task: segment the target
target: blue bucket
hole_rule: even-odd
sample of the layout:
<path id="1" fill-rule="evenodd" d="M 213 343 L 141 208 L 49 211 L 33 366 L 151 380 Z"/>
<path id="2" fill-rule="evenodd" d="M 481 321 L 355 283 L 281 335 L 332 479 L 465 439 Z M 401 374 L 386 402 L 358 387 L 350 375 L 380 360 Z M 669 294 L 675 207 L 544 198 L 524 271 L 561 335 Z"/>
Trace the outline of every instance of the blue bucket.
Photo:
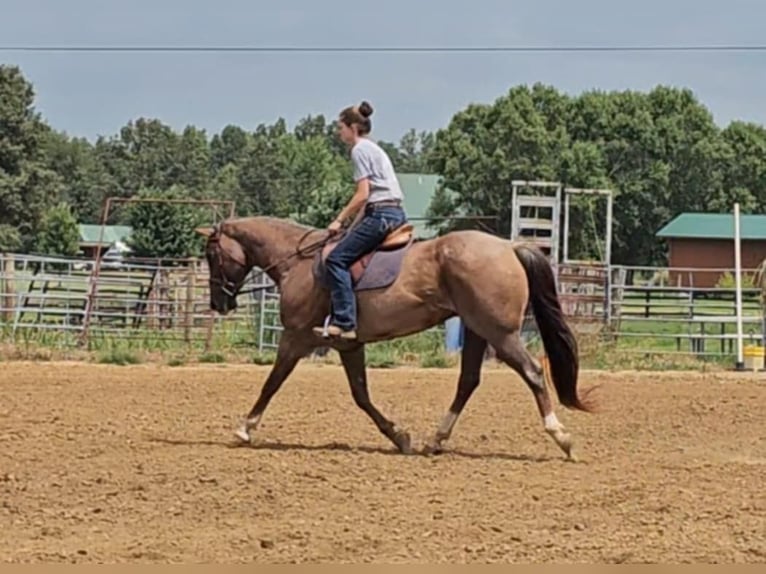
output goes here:
<path id="1" fill-rule="evenodd" d="M 453 353 L 460 352 L 462 348 L 464 339 L 463 325 L 461 319 L 458 317 L 453 317 L 445 321 L 445 345 L 447 353 Z"/>

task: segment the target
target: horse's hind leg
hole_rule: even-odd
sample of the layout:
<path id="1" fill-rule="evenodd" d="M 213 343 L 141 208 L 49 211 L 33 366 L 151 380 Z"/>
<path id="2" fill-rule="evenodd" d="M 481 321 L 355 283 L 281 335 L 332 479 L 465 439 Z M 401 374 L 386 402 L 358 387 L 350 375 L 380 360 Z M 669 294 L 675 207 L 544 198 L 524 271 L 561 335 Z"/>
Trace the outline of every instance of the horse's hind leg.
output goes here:
<path id="1" fill-rule="evenodd" d="M 342 363 L 350 385 L 353 398 L 358 407 L 362 409 L 373 421 L 381 432 L 404 454 L 412 454 L 411 441 L 410 435 L 402 429 L 397 429 L 395 424 L 389 420 L 373 405 L 369 395 L 365 362 L 365 347 L 361 345 L 354 349 L 340 352 Z"/>
<path id="2" fill-rule="evenodd" d="M 527 350 L 517 331 L 503 337 L 495 346 L 498 358 L 518 372 L 532 391 L 544 424 L 545 431 L 549 434 L 570 459 L 574 459 L 571 436 L 567 433 L 555 414 L 549 392 L 544 379 L 543 369 Z"/>
<path id="3" fill-rule="evenodd" d="M 485 352 L 487 347 L 487 341 L 466 327 L 461 359 L 461 369 L 456 393 L 453 401 L 432 439 L 424 446 L 424 454 L 441 453 L 443 441 L 448 440 L 461 413 L 471 396 L 480 383 L 480 374 Z"/>

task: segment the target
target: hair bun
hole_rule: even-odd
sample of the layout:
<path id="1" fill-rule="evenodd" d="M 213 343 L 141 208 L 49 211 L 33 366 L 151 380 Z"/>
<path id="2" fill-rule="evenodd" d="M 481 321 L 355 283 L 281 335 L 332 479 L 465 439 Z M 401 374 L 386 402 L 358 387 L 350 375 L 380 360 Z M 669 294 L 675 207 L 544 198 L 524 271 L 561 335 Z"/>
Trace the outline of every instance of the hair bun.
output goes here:
<path id="1" fill-rule="evenodd" d="M 359 106 L 359 112 L 364 118 L 370 117 L 373 113 L 373 108 L 371 104 L 367 101 L 363 101 Z"/>

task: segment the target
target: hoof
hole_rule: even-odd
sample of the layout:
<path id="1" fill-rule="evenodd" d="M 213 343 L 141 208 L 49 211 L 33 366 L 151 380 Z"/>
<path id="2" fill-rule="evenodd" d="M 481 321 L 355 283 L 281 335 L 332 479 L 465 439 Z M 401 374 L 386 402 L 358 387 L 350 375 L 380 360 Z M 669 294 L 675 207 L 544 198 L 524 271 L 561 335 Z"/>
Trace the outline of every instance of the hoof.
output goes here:
<path id="1" fill-rule="evenodd" d="M 234 434 L 240 442 L 247 444 L 251 443 L 251 431 L 256 430 L 260 421 L 260 415 L 255 417 L 247 418 L 241 421 L 239 427 Z"/>
<path id="2" fill-rule="evenodd" d="M 573 441 L 571 437 L 568 433 L 561 433 L 554 436 L 554 438 L 559 446 L 566 455 L 568 460 L 576 461 L 576 458 L 573 452 Z"/>
<path id="3" fill-rule="evenodd" d="M 431 441 L 433 442 L 426 443 L 423 448 L 422 453 L 423 454 L 428 456 L 433 455 L 438 455 L 443 454 L 444 450 L 443 446 L 439 442 Z"/>
<path id="4" fill-rule="evenodd" d="M 575 461 L 577 460 L 573 452 L 573 440 L 570 434 L 559 428 L 560 429 L 549 430 L 547 431 L 556 443 L 566 455 L 568 460 Z"/>
<path id="5" fill-rule="evenodd" d="M 235 431 L 234 435 L 241 443 L 245 444 L 249 444 L 251 439 L 250 435 L 246 428 L 243 427 Z"/>
<path id="6" fill-rule="evenodd" d="M 394 436 L 394 441 L 397 447 L 402 454 L 410 455 L 415 453 L 411 445 L 411 438 L 408 432 L 404 431 L 398 431 Z"/>

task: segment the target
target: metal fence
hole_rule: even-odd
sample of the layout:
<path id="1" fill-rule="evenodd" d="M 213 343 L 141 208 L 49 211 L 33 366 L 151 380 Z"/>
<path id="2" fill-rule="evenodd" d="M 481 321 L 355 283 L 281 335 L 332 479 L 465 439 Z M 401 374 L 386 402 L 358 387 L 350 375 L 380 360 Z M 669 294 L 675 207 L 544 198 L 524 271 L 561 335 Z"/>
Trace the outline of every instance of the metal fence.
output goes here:
<path id="1" fill-rule="evenodd" d="M 132 262 L 126 259 L 111 268 L 103 265 L 96 281 L 90 260 L 11 254 L 0 254 L 0 327 L 7 338 L 56 333 L 64 346 L 111 338 L 153 340 L 159 345 L 172 343 L 199 344 L 209 350 L 221 344 L 255 347 L 262 351 L 276 347 L 282 329 L 279 318 L 279 294 L 275 285 L 259 270 L 252 271 L 245 289 L 256 288 L 240 298 L 238 312 L 223 318 L 209 310 L 208 270 L 204 259 L 172 262 Z M 733 269 L 711 269 L 723 278 L 716 287 L 693 287 L 679 276 L 699 270 L 572 264 L 556 266 L 563 309 L 577 331 L 595 334 L 598 340 L 609 340 L 627 352 L 731 356 L 736 352 L 736 300 L 734 286 L 726 282 Z M 746 343 L 761 344 L 766 330 L 762 291 L 754 282 L 756 270 L 743 270 L 742 321 Z M 534 321 L 527 321 L 526 334 L 534 331 Z"/>
<path id="2" fill-rule="evenodd" d="M 626 266 L 612 266 L 610 270 L 608 331 L 612 339 L 619 342 L 625 350 L 643 353 L 681 353 L 699 356 L 732 356 L 736 354 L 737 326 L 736 290 L 733 284 L 734 269 L 722 268 L 697 269 Z M 744 344 L 763 345 L 766 335 L 766 311 L 763 288 L 759 284 L 758 269 L 742 269 L 741 307 Z M 715 285 L 694 286 L 693 278 L 703 273 L 720 277 Z"/>
<path id="3" fill-rule="evenodd" d="M 7 338 L 29 337 L 30 333 L 59 336 L 63 344 L 80 344 L 109 338 L 153 340 L 159 344 L 172 342 L 201 343 L 207 349 L 212 348 L 215 336 L 225 335 L 249 344 L 254 344 L 261 305 L 258 292 L 240 299 L 240 312 L 227 317 L 221 317 L 210 310 L 208 285 L 209 275 L 205 260 L 188 260 L 172 262 L 150 262 L 123 260 L 111 266 L 103 262 L 98 277 L 93 272 L 93 260 L 13 254 L 0 254 L 0 325 Z M 267 283 L 263 274 L 255 269 L 248 279 L 248 287 L 259 287 Z"/>
<path id="4" fill-rule="evenodd" d="M 688 287 L 688 281 L 672 283 L 680 275 L 700 271 L 691 269 L 629 266 L 605 266 L 598 264 L 559 264 L 557 268 L 558 287 L 563 310 L 577 333 L 595 335 L 601 340 L 613 342 L 623 352 L 646 354 L 683 354 L 695 356 L 733 356 L 736 352 L 736 291 L 723 280 L 721 285 L 714 287 Z M 757 270 L 747 269 L 743 271 L 742 308 L 743 333 L 746 344 L 761 344 L 766 341 L 766 318 L 762 290 L 752 283 Z M 279 294 L 275 287 L 261 291 L 258 297 L 258 344 L 261 349 L 276 347 L 281 329 L 278 310 Z M 531 314 L 525 323 L 524 334 L 528 342 L 538 337 Z M 724 278 L 733 273 L 733 269 L 702 269 L 719 274 Z M 444 325 L 434 328 L 443 334 Z"/>

